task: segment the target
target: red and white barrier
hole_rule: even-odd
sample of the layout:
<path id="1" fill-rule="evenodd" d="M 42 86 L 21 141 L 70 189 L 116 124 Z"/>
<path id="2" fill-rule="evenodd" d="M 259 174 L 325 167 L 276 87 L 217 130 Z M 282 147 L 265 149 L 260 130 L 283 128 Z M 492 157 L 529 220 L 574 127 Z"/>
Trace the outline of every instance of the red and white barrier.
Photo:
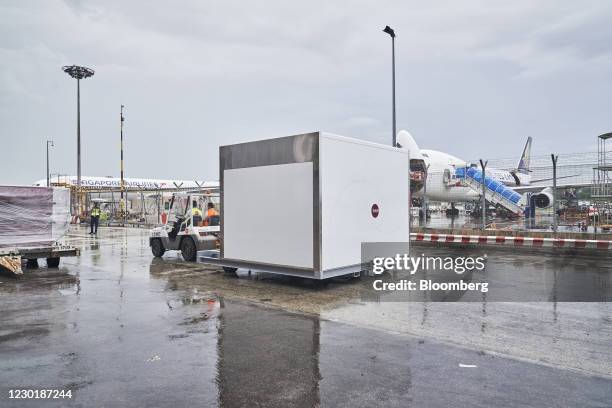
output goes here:
<path id="1" fill-rule="evenodd" d="M 494 245 L 521 247 L 540 247 L 551 248 L 584 249 L 612 250 L 612 241 L 604 240 L 586 240 L 576 239 L 554 238 L 521 237 L 517 236 L 491 236 L 440 234 L 411 233 L 411 241 L 442 243 L 469 244 Z"/>

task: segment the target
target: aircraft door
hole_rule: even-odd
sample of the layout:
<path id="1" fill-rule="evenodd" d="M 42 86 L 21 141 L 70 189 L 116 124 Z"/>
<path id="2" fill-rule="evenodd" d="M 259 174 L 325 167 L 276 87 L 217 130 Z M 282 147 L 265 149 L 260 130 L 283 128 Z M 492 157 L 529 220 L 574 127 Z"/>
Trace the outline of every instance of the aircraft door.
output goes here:
<path id="1" fill-rule="evenodd" d="M 443 181 L 446 185 L 450 184 L 451 180 L 451 174 L 449 169 L 445 169 L 443 173 Z"/>

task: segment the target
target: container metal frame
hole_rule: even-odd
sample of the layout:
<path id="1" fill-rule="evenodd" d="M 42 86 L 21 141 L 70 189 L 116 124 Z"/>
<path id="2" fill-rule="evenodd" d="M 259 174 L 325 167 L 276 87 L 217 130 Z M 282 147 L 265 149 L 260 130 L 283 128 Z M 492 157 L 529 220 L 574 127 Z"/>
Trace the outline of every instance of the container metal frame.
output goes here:
<path id="1" fill-rule="evenodd" d="M 262 263 L 241 259 L 229 259 L 224 256 L 225 226 L 225 211 L 221 211 L 220 219 L 221 227 L 221 239 L 219 251 L 199 251 L 197 258 L 198 262 L 232 268 L 241 268 L 253 271 L 315 279 L 320 280 L 341 276 L 352 275 L 356 276 L 368 270 L 368 263 L 359 263 L 335 268 L 323 269 L 321 257 L 322 247 L 322 203 L 321 198 L 319 142 L 322 132 L 312 132 L 297 135 L 224 146 L 220 146 L 219 163 L 220 187 L 220 200 L 224 209 L 224 174 L 225 170 L 240 169 L 253 167 L 312 162 L 313 166 L 313 268 L 306 268 L 270 263 Z M 353 142 L 387 150 L 398 150 L 392 147 L 358 140 L 349 139 Z M 410 208 L 405 209 L 409 215 Z M 409 164 L 406 170 L 409 175 Z"/>

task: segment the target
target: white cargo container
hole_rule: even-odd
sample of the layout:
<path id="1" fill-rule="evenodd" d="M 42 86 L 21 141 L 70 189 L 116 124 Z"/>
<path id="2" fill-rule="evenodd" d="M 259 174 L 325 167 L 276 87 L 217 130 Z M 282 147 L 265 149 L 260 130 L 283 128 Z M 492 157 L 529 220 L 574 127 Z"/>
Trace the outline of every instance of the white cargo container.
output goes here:
<path id="1" fill-rule="evenodd" d="M 221 227 L 222 241 L 219 259 L 214 262 L 223 265 L 321 279 L 358 272 L 362 269 L 361 242 L 409 242 L 409 156 L 407 151 L 383 145 L 321 132 L 305 134 L 220 147 L 221 213 Z M 211 262 L 210 253 L 200 257 L 201 262 Z"/>

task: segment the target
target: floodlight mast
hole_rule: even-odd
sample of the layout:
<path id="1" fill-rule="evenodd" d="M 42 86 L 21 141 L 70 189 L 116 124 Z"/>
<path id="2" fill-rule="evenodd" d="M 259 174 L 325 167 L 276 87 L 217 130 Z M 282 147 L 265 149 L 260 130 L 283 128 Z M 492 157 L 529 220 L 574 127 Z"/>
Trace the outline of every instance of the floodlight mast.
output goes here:
<path id="1" fill-rule="evenodd" d="M 382 31 L 390 35 L 392 42 L 392 146 L 395 147 L 397 146 L 396 133 L 396 122 L 395 83 L 395 38 L 396 36 L 394 31 L 391 27 L 387 26 Z"/>
<path id="2" fill-rule="evenodd" d="M 81 151 L 80 128 L 80 80 L 93 76 L 95 72 L 94 70 L 86 67 L 74 65 L 64 66 L 61 69 L 73 78 L 77 79 L 77 210 L 80 216 L 81 208 L 80 203 L 81 181 Z"/>

